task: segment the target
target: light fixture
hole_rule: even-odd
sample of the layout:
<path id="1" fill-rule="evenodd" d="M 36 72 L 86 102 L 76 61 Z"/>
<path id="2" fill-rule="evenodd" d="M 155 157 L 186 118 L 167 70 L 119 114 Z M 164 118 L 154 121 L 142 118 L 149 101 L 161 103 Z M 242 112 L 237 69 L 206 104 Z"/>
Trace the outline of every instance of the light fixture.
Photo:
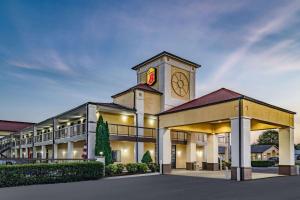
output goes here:
<path id="1" fill-rule="evenodd" d="M 73 154 L 76 155 L 77 151 L 75 150 L 74 149 Z"/>
<path id="2" fill-rule="evenodd" d="M 100 113 L 98 111 L 96 114 L 97 119 L 99 119 L 100 115 Z"/>
<path id="3" fill-rule="evenodd" d="M 154 154 L 154 150 L 150 150 L 150 152 L 149 150 L 150 154 L 154 155 L 152 154 Z"/>
<path id="4" fill-rule="evenodd" d="M 128 151 L 128 149 L 126 148 L 121 150 L 125 153 L 129 152 Z"/>
<path id="5" fill-rule="evenodd" d="M 84 120 L 84 119 L 85 118 L 81 118 L 80 120 L 82 124 Z"/>
<path id="6" fill-rule="evenodd" d="M 180 149 L 178 152 L 177 150 L 177 155 L 180 156 L 181 156 L 182 151 L 181 153 Z"/>
<path id="7" fill-rule="evenodd" d="M 148 119 L 150 125 L 153 126 L 155 124 L 155 120 L 151 118 Z"/>
<path id="8" fill-rule="evenodd" d="M 122 121 L 125 122 L 127 121 L 128 117 L 127 115 L 122 115 L 121 118 Z"/>
<path id="9" fill-rule="evenodd" d="M 72 124 L 69 122 L 67 122 L 67 126 L 70 126 Z"/>

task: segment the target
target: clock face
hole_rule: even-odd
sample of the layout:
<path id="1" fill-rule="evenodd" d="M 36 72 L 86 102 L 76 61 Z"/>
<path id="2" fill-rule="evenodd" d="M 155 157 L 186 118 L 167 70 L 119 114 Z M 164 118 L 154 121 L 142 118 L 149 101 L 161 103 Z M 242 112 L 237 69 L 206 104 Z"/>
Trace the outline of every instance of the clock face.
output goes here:
<path id="1" fill-rule="evenodd" d="M 186 96 L 189 92 L 189 82 L 187 77 L 184 73 L 180 72 L 175 72 L 172 76 L 171 80 L 172 82 L 171 84 L 174 92 L 179 96 L 182 97 Z"/>

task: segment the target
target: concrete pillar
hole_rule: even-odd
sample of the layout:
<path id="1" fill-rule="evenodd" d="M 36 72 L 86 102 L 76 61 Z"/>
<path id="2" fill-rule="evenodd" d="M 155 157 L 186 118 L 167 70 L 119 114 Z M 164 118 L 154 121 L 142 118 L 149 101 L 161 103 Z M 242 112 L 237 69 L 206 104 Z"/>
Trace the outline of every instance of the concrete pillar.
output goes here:
<path id="1" fill-rule="evenodd" d="M 23 152 L 24 154 L 24 158 L 28 158 L 28 148 L 25 148 L 25 151 Z"/>
<path id="2" fill-rule="evenodd" d="M 32 155 L 33 159 L 36 159 L 37 157 L 36 147 L 34 146 L 33 145 L 32 151 Z"/>
<path id="3" fill-rule="evenodd" d="M 231 136 L 232 144 L 231 155 L 232 161 L 231 174 L 231 178 L 234 180 L 248 180 L 252 179 L 251 157 L 251 145 L 250 140 L 251 120 L 248 118 L 242 117 L 241 120 L 241 133 L 240 132 L 240 125 L 239 118 L 235 118 L 231 120 Z"/>
<path id="4" fill-rule="evenodd" d="M 74 143 L 69 141 L 67 147 L 67 159 L 73 159 L 74 157 L 73 151 L 74 147 Z"/>
<path id="5" fill-rule="evenodd" d="M 87 121 L 86 119 L 87 127 L 87 158 L 90 159 L 95 159 L 95 153 L 96 135 L 97 116 L 96 114 L 97 112 L 97 107 L 96 105 L 88 104 L 87 107 Z"/>
<path id="6" fill-rule="evenodd" d="M 191 133 L 189 134 L 188 135 L 186 149 L 186 169 L 189 170 L 195 170 L 194 168 L 194 164 L 196 161 L 196 138 L 195 133 Z"/>
<path id="7" fill-rule="evenodd" d="M 292 128 L 281 128 L 283 129 L 279 129 L 279 174 L 284 175 L 296 175 L 295 161 L 294 152 L 294 129 Z"/>
<path id="8" fill-rule="evenodd" d="M 47 146 L 43 145 L 41 147 L 41 153 L 42 159 L 46 159 L 47 149 L 46 151 L 46 147 Z"/>
<path id="9" fill-rule="evenodd" d="M 136 112 L 135 121 L 135 125 L 139 127 L 144 127 L 144 92 L 139 90 L 136 90 L 135 93 L 135 106 Z M 141 162 L 142 158 L 144 154 L 144 143 L 142 142 L 137 142 L 136 145 L 136 156 L 137 162 Z M 144 136 L 144 129 L 142 128 L 138 128 L 137 131 L 138 138 Z"/>
<path id="10" fill-rule="evenodd" d="M 19 149 L 20 157 L 19 155 L 20 158 L 24 158 L 23 153 L 23 149 L 21 148 Z"/>
<path id="11" fill-rule="evenodd" d="M 53 144 L 53 159 L 58 159 L 58 144 Z"/>
<path id="12" fill-rule="evenodd" d="M 218 157 L 218 138 L 216 134 L 208 134 L 207 137 L 207 161 L 206 166 L 207 170 L 214 171 L 219 170 Z"/>
<path id="13" fill-rule="evenodd" d="M 202 169 L 205 170 L 207 169 L 207 148 L 208 150 L 207 145 L 207 134 L 204 134 L 204 139 L 205 143 L 203 147 L 203 158 L 202 165 Z"/>
<path id="14" fill-rule="evenodd" d="M 162 168 L 162 172 L 163 174 L 167 174 L 171 172 L 171 149 L 172 145 L 171 140 L 171 132 L 170 130 L 165 128 L 161 128 L 160 130 L 159 128 L 159 160 Z"/>

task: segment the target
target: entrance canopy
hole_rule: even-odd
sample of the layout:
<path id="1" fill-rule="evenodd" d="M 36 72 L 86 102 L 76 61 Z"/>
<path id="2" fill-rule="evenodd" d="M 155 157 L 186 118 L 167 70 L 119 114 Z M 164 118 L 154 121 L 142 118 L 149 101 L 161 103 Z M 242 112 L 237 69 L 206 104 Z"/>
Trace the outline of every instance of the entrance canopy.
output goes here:
<path id="1" fill-rule="evenodd" d="M 194 131 L 206 133 L 218 133 L 231 132 L 231 127 L 230 120 L 240 117 L 245 117 L 251 119 L 251 131 L 280 128 L 294 127 L 294 116 L 296 113 L 249 97 L 227 89 L 221 87 L 221 89 L 168 110 L 159 114 L 160 123 L 158 128 L 164 128 L 177 129 L 189 131 Z"/>

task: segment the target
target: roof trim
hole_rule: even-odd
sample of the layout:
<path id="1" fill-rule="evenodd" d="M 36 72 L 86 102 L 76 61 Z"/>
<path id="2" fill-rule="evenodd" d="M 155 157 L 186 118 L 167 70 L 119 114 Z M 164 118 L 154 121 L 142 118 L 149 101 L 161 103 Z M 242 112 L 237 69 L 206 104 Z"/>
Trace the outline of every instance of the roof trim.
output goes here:
<path id="1" fill-rule="evenodd" d="M 162 112 L 157 114 L 157 116 L 168 114 L 175 113 L 188 110 L 195 109 L 208 106 L 215 105 L 228 102 L 235 101 L 241 99 L 247 100 L 261 105 L 276 109 L 277 110 L 285 112 L 291 114 L 295 115 L 296 113 L 296 112 L 285 109 L 268 103 L 252 98 L 230 90 L 231 92 L 235 92 L 237 94 L 241 96 L 239 97 L 230 99 L 217 102 L 209 103 L 204 105 L 187 108 L 179 110 L 171 111 L 168 112 L 168 110 Z M 207 94 L 203 96 L 202 97 L 212 94 L 222 89 L 224 89 L 229 90 L 225 88 L 221 88 L 221 89 L 215 91 Z M 194 99 L 185 103 L 178 105 L 179 106 L 189 103 L 197 99 L 199 98 L 197 98 L 195 99 Z M 172 107 L 170 110 L 173 109 Z"/>
<path id="2" fill-rule="evenodd" d="M 109 103 L 93 102 L 88 102 L 88 104 L 96 105 L 106 107 L 117 109 L 127 111 L 134 112 L 135 114 L 136 110 L 136 109 L 131 108 L 123 106 L 119 104 L 113 103 Z M 112 107 L 115 106 L 117 107 Z"/>
<path id="3" fill-rule="evenodd" d="M 166 51 L 164 51 L 148 59 L 147 60 L 140 63 L 131 68 L 131 69 L 136 70 L 145 65 L 160 57 L 164 56 L 168 56 L 176 60 L 187 63 L 190 65 L 191 65 L 196 68 L 202 67 L 201 66 L 201 65 L 194 62 L 190 61 L 186 59 L 175 55 Z"/>
<path id="4" fill-rule="evenodd" d="M 127 92 L 132 92 L 136 90 L 140 90 L 151 93 L 160 95 L 164 94 L 159 91 L 155 89 L 151 88 L 153 91 L 148 90 L 143 88 L 137 88 L 138 85 L 146 85 L 146 82 L 145 84 L 139 84 L 132 87 L 124 91 L 123 91 L 111 96 L 111 98 L 115 98 L 123 95 L 124 94 L 129 93 Z M 150 86 L 147 85 L 149 88 Z"/>

